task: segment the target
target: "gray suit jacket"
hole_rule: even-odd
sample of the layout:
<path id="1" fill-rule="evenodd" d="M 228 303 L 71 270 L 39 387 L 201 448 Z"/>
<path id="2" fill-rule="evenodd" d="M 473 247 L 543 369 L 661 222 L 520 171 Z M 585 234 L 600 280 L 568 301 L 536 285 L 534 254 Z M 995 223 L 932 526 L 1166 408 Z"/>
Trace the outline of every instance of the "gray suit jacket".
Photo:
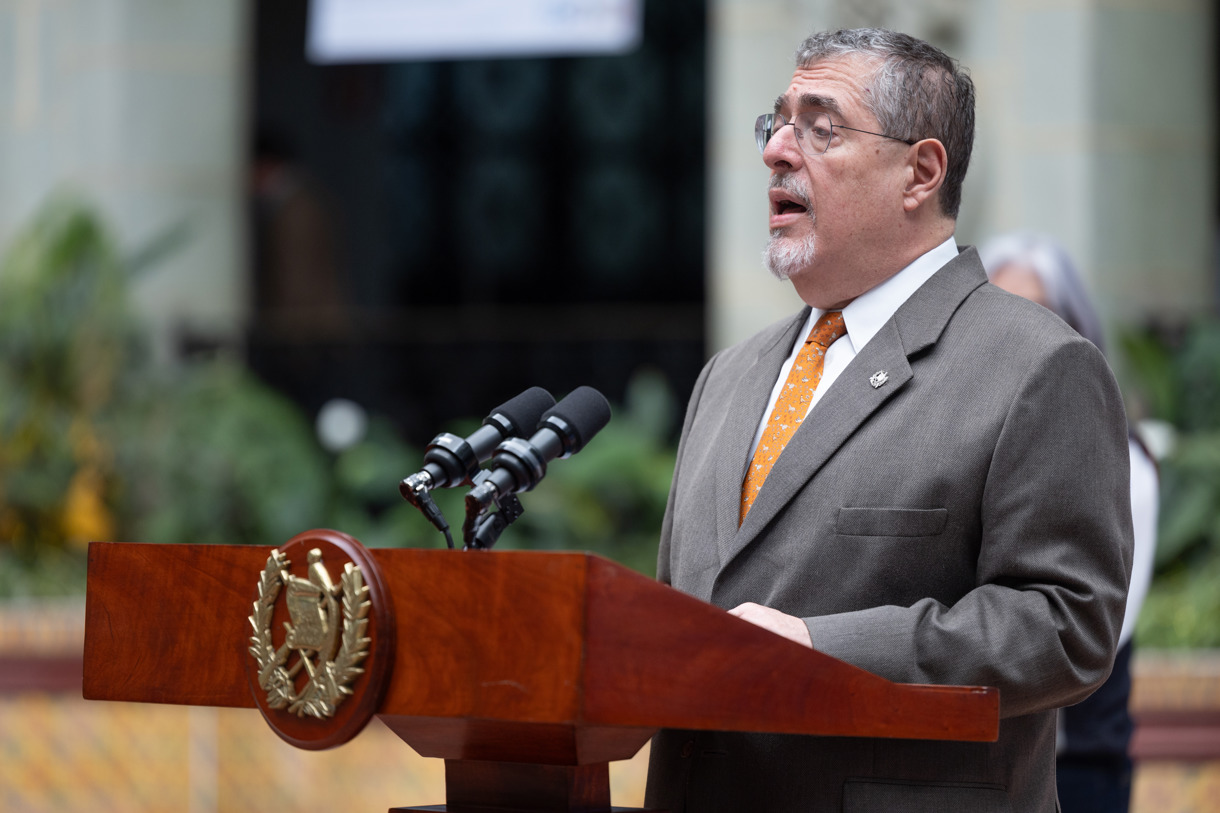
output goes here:
<path id="1" fill-rule="evenodd" d="M 975 252 L 968 248 L 921 287 L 853 360 L 809 415 L 776 463 L 743 526 L 737 524 L 740 491 L 753 435 L 807 310 L 712 358 L 697 381 L 686 416 L 659 552 L 658 578 L 725 609 L 750 600 L 805 619 L 816 649 L 898 682 L 996 686 L 1001 690 L 1001 737 L 993 744 L 664 731 L 653 740 L 647 804 L 672 811 L 1054 811 L 1055 708 L 1084 699 L 1109 673 L 1123 614 L 1132 550 L 1126 420 L 1119 392 L 1101 354 L 1050 312 L 988 284 Z M 785 691 L 785 674 L 774 674 L 774 692 Z M 879 388 L 869 382 L 879 370 L 889 377 Z"/>

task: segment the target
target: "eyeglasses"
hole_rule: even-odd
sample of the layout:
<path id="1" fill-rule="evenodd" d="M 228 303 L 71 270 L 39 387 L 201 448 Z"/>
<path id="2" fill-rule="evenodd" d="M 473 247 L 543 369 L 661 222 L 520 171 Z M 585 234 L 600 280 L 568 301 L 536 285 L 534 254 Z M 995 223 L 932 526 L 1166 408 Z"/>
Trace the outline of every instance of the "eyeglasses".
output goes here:
<path id="1" fill-rule="evenodd" d="M 800 148 L 806 154 L 812 157 L 820 156 L 826 152 L 830 144 L 835 129 L 848 130 L 872 135 L 902 142 L 910 146 L 917 142 L 879 133 L 833 124 L 828 114 L 823 112 L 816 113 L 806 112 L 796 116 L 794 120 L 790 121 L 780 114 L 765 114 L 758 117 L 755 123 L 755 137 L 759 152 L 763 153 L 768 142 L 782 127 L 792 124 Z"/>

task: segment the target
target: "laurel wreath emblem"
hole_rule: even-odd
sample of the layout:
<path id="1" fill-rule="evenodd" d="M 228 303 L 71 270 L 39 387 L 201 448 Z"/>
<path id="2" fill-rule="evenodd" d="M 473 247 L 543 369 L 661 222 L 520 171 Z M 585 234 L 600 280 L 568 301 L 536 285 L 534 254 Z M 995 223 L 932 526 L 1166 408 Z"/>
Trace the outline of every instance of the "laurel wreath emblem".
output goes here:
<path id="1" fill-rule="evenodd" d="M 275 549 L 268 558 L 258 582 L 258 597 L 253 604 L 253 612 L 249 619 L 253 629 L 249 651 L 257 663 L 259 685 L 266 693 L 269 708 L 284 709 L 299 717 L 331 718 L 342 700 L 353 693 L 350 686 L 364 670 L 360 665 L 368 654 L 371 638 L 366 636 L 371 605 L 369 591 L 360 568 L 352 563 L 346 563 L 340 581 L 342 604 L 342 630 L 337 652 L 318 651 L 316 664 L 309 660 L 308 652 L 294 649 L 289 639 L 277 648 L 271 635 L 271 620 L 290 562 L 283 552 Z M 294 677 L 304 664 L 311 678 L 298 693 Z M 294 651 L 299 655 L 299 661 L 291 669 L 286 665 Z"/>

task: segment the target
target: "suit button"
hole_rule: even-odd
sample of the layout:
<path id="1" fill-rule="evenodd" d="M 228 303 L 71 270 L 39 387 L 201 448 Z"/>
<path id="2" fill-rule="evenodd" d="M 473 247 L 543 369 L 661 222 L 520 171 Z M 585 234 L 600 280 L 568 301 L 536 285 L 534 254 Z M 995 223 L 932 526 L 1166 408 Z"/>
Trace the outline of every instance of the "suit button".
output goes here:
<path id="1" fill-rule="evenodd" d="M 691 757 L 695 749 L 695 744 L 694 740 L 688 740 L 684 745 L 681 752 L 681 758 L 687 758 Z"/>

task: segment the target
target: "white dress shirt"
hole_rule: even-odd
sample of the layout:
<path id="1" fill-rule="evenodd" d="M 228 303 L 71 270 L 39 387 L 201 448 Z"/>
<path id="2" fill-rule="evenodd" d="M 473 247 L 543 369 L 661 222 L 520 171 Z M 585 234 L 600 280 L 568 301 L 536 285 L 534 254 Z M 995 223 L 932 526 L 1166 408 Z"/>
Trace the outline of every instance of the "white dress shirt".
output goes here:
<path id="1" fill-rule="evenodd" d="M 951 238 L 924 254 L 893 276 L 858 297 L 842 309 L 847 333 L 827 349 L 822 377 L 809 404 L 810 411 L 846 367 L 909 297 L 939 269 L 958 255 L 955 238 Z M 766 410 L 756 432 L 750 456 L 760 440 L 796 357 L 817 320 L 825 311 L 812 307 L 806 324 L 800 331 L 789 356 L 781 367 Z"/>
<path id="2" fill-rule="evenodd" d="M 1127 603 L 1119 640 L 1120 647 L 1131 640 L 1138 615 L 1148 591 L 1152 577 L 1155 553 L 1159 495 L 1159 478 L 1155 464 L 1139 444 L 1132 439 L 1129 443 L 1131 472 L 1131 495 L 1134 537 L 1134 557 Z"/>

